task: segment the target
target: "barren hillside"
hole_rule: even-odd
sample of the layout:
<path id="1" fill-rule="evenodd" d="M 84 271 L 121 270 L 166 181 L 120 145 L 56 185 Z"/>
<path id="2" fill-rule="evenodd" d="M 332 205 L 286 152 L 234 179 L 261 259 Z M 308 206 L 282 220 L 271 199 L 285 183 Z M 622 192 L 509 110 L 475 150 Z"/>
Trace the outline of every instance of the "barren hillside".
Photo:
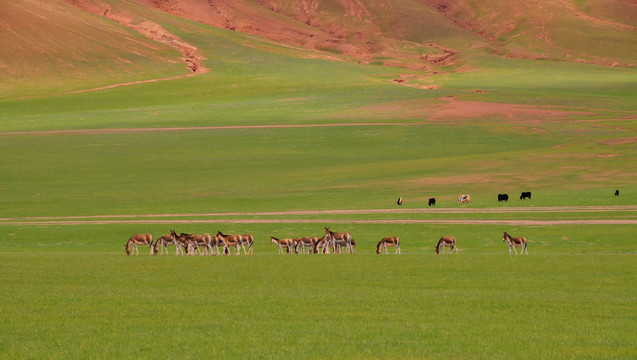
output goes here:
<path id="1" fill-rule="evenodd" d="M 588 63 L 611 66 L 633 66 L 637 57 L 637 2 L 626 0 L 540 0 L 524 2 L 511 2 L 503 0 L 302 0 L 16 0 L 0 2 L 0 23 L 4 35 L 0 39 L 0 76 L 4 77 L 0 91 L 11 91 L 15 83 L 44 88 L 59 86 L 78 89 L 86 79 L 93 86 L 207 72 L 204 55 L 197 49 L 197 42 L 207 42 L 204 35 L 193 35 L 189 43 L 165 28 L 166 13 L 212 26 L 252 35 L 283 46 L 300 48 L 317 57 L 420 70 L 431 73 L 481 67 L 479 57 L 486 54 L 511 57 Z"/>
<path id="2" fill-rule="evenodd" d="M 637 3 L 625 0 L 612 0 L 606 1 L 542 0 L 526 2 L 512 2 L 504 0 L 392 0 L 381 1 L 363 0 L 304 0 L 300 1 L 278 0 L 207 0 L 135 0 L 173 14 L 213 26 L 251 34 L 294 45 L 349 56 L 362 61 L 370 61 L 376 58 L 388 58 L 386 65 L 418 67 L 453 64 L 457 57 L 469 58 L 476 49 L 485 49 L 494 53 L 512 57 L 570 61 L 620 66 L 632 65 L 637 48 Z"/>

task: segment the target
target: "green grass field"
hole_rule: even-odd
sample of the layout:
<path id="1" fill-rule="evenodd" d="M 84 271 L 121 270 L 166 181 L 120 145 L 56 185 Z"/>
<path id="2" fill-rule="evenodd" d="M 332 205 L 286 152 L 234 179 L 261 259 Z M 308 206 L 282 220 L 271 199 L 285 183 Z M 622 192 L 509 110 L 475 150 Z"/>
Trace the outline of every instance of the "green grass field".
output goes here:
<path id="1" fill-rule="evenodd" d="M 4 358 L 121 358 L 178 357 L 273 358 L 629 358 L 635 357 L 635 243 L 632 237 L 634 226 L 613 226 L 614 246 L 608 244 L 608 226 L 583 226 L 518 227 L 511 231 L 524 232 L 529 239 L 529 256 L 509 256 L 501 239 L 499 226 L 441 225 L 338 225 L 351 230 L 358 240 L 356 255 L 276 255 L 275 246 L 267 243 L 266 235 L 318 233 L 323 228 L 316 224 L 216 224 L 223 229 L 244 230 L 258 234 L 254 257 L 179 257 L 172 255 L 149 257 L 145 248 L 137 258 L 124 256 L 121 239 L 140 229 L 139 225 L 97 226 L 2 227 L 2 232 L 14 232 L 3 244 L 2 336 L 0 346 Z M 372 253 L 379 234 L 401 234 L 403 255 L 378 255 Z M 433 248 L 439 234 L 454 233 L 462 250 L 459 255 L 434 255 Z M 212 230 L 198 225 L 174 224 L 170 226 L 195 231 Z M 147 229 L 156 233 L 166 226 L 154 226 Z"/>
<path id="2" fill-rule="evenodd" d="M 307 57 L 308 53 L 230 31 L 217 30 L 165 15 L 153 15 L 159 24 L 200 48 L 211 71 L 203 75 L 73 94 L 75 90 L 104 86 L 112 72 L 43 84 L 19 79 L 0 91 L 0 175 L 0 358 L 315 358 L 332 358 L 629 359 L 637 357 L 637 284 L 636 279 L 637 159 L 637 73 L 636 69 L 504 58 L 482 54 L 463 54 L 473 71 L 429 73 L 417 70 L 412 84 L 438 84 L 439 90 L 422 90 L 392 83 L 409 70 Z M 185 257 L 149 255 L 145 247 L 138 256 L 126 257 L 123 245 L 133 233 L 167 234 L 171 229 L 192 233 L 252 233 L 256 236 L 255 256 Z M 325 226 L 352 233 L 358 244 L 355 255 L 279 255 L 268 237 L 320 236 Z M 435 118 L 448 95 L 461 101 L 528 106 L 541 110 L 570 111 L 557 116 L 535 113 L 512 116 L 500 114 Z M 528 256 L 509 256 L 501 232 L 529 238 Z M 382 236 L 400 236 L 403 255 L 375 255 L 375 246 Z M 461 253 L 436 256 L 434 247 L 441 235 L 455 235 Z M 148 68 L 131 80 L 178 73 L 179 66 L 171 65 L 165 71 Z M 457 205 L 459 194 L 471 194 L 471 204 Z M 518 200 L 520 191 L 533 191 L 533 200 Z M 497 193 L 509 193 L 509 203 L 497 203 Z M 438 200 L 435 209 L 426 207 L 430 196 Z M 405 199 L 401 208 L 394 204 L 399 195 Z"/>

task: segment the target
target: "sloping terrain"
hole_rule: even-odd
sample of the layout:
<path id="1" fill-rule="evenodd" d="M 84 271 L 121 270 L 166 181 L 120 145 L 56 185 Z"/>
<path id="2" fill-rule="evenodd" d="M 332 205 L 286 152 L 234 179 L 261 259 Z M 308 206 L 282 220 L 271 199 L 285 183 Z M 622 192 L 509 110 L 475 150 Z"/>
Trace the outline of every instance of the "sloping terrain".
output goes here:
<path id="1" fill-rule="evenodd" d="M 384 59 L 386 65 L 393 65 L 423 68 L 432 65 L 450 65 L 458 57 L 468 58 L 478 49 L 486 48 L 491 52 L 512 57 L 572 61 L 606 65 L 633 65 L 633 57 L 637 50 L 637 3 L 621 0 L 614 0 L 601 2 L 564 0 L 552 1 L 512 2 L 504 0 L 477 1 L 473 0 L 421 0 L 399 1 L 343 0 L 309 0 L 297 1 L 275 0 L 204 1 L 186 0 L 136 0 L 167 12 L 213 26 L 251 34 L 298 46 L 350 56 L 362 61 Z"/>
<path id="2" fill-rule="evenodd" d="M 252 35 L 280 45 L 305 50 L 305 56 L 403 68 L 434 74 L 444 71 L 464 71 L 485 66 L 480 56 L 493 54 L 516 58 L 543 59 L 617 66 L 632 66 L 637 52 L 637 4 L 627 0 L 591 1 L 559 0 L 509 3 L 503 0 L 476 1 L 472 0 L 406 0 L 402 1 L 340 0 L 235 0 L 130 0 L 16 0 L 0 4 L 0 13 L 12 15 L 0 17 L 0 25 L 5 35 L 0 38 L 0 74 L 3 78 L 0 91 L 27 94 L 43 89 L 64 87 L 71 90 L 206 72 L 205 57 L 197 48 L 205 38 L 194 34 L 194 43 L 189 43 L 161 24 L 161 14 L 167 13 L 215 27 Z M 400 83 L 407 83 L 406 79 L 396 79 Z M 421 87 L 437 88 L 435 84 Z"/>
<path id="3" fill-rule="evenodd" d="M 221 1 L 163 0 L 137 0 L 174 14 L 213 26 L 251 34 L 309 49 L 325 51 L 330 53 L 352 57 L 360 61 L 371 61 L 375 59 L 384 59 L 390 65 L 408 66 L 422 68 L 434 64 L 449 63 L 456 51 L 447 49 L 437 41 L 445 42 L 447 47 L 464 45 L 468 41 L 479 48 L 481 40 L 447 20 L 430 7 L 415 1 L 385 2 L 353 0 L 303 1 Z"/>
<path id="4" fill-rule="evenodd" d="M 17 91 L 24 95 L 43 89 L 61 87 L 66 89 L 83 88 L 85 83 L 106 85 L 114 82 L 138 80 L 184 74 L 186 67 L 181 54 L 170 46 L 146 37 L 139 33 L 107 19 L 102 14 L 96 15 L 62 1 L 28 0 L 0 1 L 0 14 L 10 14 L 10 16 L 0 16 L 0 28 L 3 34 L 0 38 L 0 90 L 6 94 Z"/>
<path id="5" fill-rule="evenodd" d="M 605 65 L 634 65 L 634 55 L 637 49 L 637 3 L 623 0 L 597 1 L 580 1 L 568 0 L 512 2 L 503 0 L 473 1 L 425 0 L 423 1 L 433 7 L 460 27 L 471 31 L 490 41 L 494 52 L 508 56 L 524 58 L 573 61 Z"/>

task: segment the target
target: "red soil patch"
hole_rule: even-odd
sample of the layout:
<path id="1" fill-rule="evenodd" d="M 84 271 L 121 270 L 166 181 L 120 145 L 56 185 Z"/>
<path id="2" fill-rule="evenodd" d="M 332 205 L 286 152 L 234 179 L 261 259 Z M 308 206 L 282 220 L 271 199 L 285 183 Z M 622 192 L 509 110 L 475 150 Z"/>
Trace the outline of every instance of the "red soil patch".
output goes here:
<path id="1" fill-rule="evenodd" d="M 619 138 L 607 140 L 604 140 L 600 142 L 601 144 L 613 146 L 611 145 L 621 145 L 628 144 L 637 143 L 637 137 L 626 137 L 624 138 Z"/>
<path id="2" fill-rule="evenodd" d="M 535 120 L 562 119 L 572 115 L 591 115 L 591 113 L 583 112 L 565 111 L 557 109 L 545 108 L 539 108 L 526 105 L 465 101 L 457 100 L 456 97 L 447 97 L 439 99 L 445 101 L 433 108 L 433 113 L 430 117 L 431 120 L 471 118 L 477 118 L 489 116 L 494 117 L 503 117 L 512 120 Z M 542 131 L 540 128 L 535 130 Z"/>

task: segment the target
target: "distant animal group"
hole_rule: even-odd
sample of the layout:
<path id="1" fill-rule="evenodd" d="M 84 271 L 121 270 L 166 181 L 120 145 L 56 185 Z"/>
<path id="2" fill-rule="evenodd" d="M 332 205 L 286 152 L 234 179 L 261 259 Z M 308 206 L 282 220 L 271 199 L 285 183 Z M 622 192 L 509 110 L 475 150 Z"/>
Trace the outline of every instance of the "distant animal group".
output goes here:
<path id="1" fill-rule="evenodd" d="M 521 254 L 523 253 L 528 254 L 527 247 L 527 242 L 526 238 L 522 237 L 511 237 L 507 232 L 503 232 L 503 242 L 507 243 L 509 250 L 510 255 L 514 250 L 516 255 L 518 254 L 516 248 L 521 247 L 522 249 L 520 253 Z M 458 254 L 458 249 L 456 245 L 456 239 L 452 236 L 442 236 L 438 242 L 435 250 L 436 254 L 440 254 L 440 248 L 442 248 L 443 255 L 445 251 L 445 247 L 450 247 L 450 253 L 452 255 L 454 248 Z"/>
<path id="2" fill-rule="evenodd" d="M 471 199 L 471 195 L 460 195 L 457 202 L 460 204 L 469 203 Z M 506 194 L 498 194 L 497 198 L 498 202 L 505 201 L 509 201 L 509 195 L 505 193 Z M 531 199 L 531 192 L 522 192 L 520 196 L 520 200 Z M 428 206 L 436 206 L 436 198 L 428 198 Z M 397 201 L 398 206 L 403 204 L 403 198 L 399 197 Z M 618 190 L 615 195 L 618 196 Z"/>
<path id="3" fill-rule="evenodd" d="M 131 236 L 125 246 L 127 255 L 131 255 L 134 251 L 139 255 L 138 245 L 149 246 L 151 255 L 163 254 L 164 250 L 168 253 L 168 245 L 176 245 L 176 255 L 193 255 L 197 254 L 204 255 L 208 254 L 213 255 L 230 254 L 230 249 L 234 247 L 236 251 L 236 255 L 240 255 L 240 249 L 243 249 L 244 254 L 253 254 L 253 248 L 254 238 L 251 234 L 237 235 L 228 235 L 224 234 L 219 231 L 214 237 L 209 234 L 190 234 L 182 233 L 178 235 L 174 230 L 170 230 L 170 234 L 164 235 L 159 238 L 153 243 L 153 236 L 150 234 L 135 234 Z M 222 251 L 218 250 L 222 247 Z"/>
<path id="4" fill-rule="evenodd" d="M 330 254 L 330 250 L 336 254 L 346 252 L 353 255 L 356 246 L 356 242 L 348 232 L 338 233 L 331 231 L 329 227 L 325 227 L 325 232 L 323 236 L 319 237 L 312 236 L 306 237 L 288 238 L 280 239 L 273 236 L 270 237 L 270 243 L 277 245 L 280 254 L 286 252 L 289 254 L 309 253 L 320 254 Z"/>
<path id="5" fill-rule="evenodd" d="M 253 250 L 254 237 L 250 234 L 240 235 L 225 235 L 219 231 L 214 237 L 209 234 L 188 234 L 182 233 L 178 235 L 171 229 L 170 234 L 161 236 L 153 244 L 153 236 L 149 234 L 135 234 L 131 236 L 125 245 L 127 255 L 132 255 L 134 251 L 139 256 L 138 245 L 149 246 L 151 255 L 164 254 L 164 250 L 168 255 L 168 245 L 176 245 L 176 255 L 230 255 L 232 246 L 236 249 L 235 254 L 240 255 L 242 248 L 245 255 L 252 254 Z M 353 254 L 356 246 L 354 239 L 348 232 L 338 233 L 331 231 L 329 227 L 325 227 L 325 234 L 320 237 L 309 237 L 287 238 L 281 239 L 271 236 L 270 243 L 277 245 L 280 254 L 297 254 L 301 253 L 314 254 L 330 254 L 330 249 L 334 254 L 345 253 Z M 381 238 L 375 249 L 377 254 L 388 253 L 388 247 L 395 247 L 395 254 L 401 254 L 400 239 L 395 236 Z M 527 240 L 523 237 L 512 237 L 504 231 L 503 240 L 509 247 L 509 254 L 513 250 L 517 254 L 517 246 L 522 248 L 522 253 L 528 254 L 527 247 Z M 458 254 L 455 237 L 451 236 L 441 236 L 435 248 L 436 255 L 440 253 L 440 248 L 445 254 L 445 248 L 449 246 L 451 255 L 455 249 Z"/>

